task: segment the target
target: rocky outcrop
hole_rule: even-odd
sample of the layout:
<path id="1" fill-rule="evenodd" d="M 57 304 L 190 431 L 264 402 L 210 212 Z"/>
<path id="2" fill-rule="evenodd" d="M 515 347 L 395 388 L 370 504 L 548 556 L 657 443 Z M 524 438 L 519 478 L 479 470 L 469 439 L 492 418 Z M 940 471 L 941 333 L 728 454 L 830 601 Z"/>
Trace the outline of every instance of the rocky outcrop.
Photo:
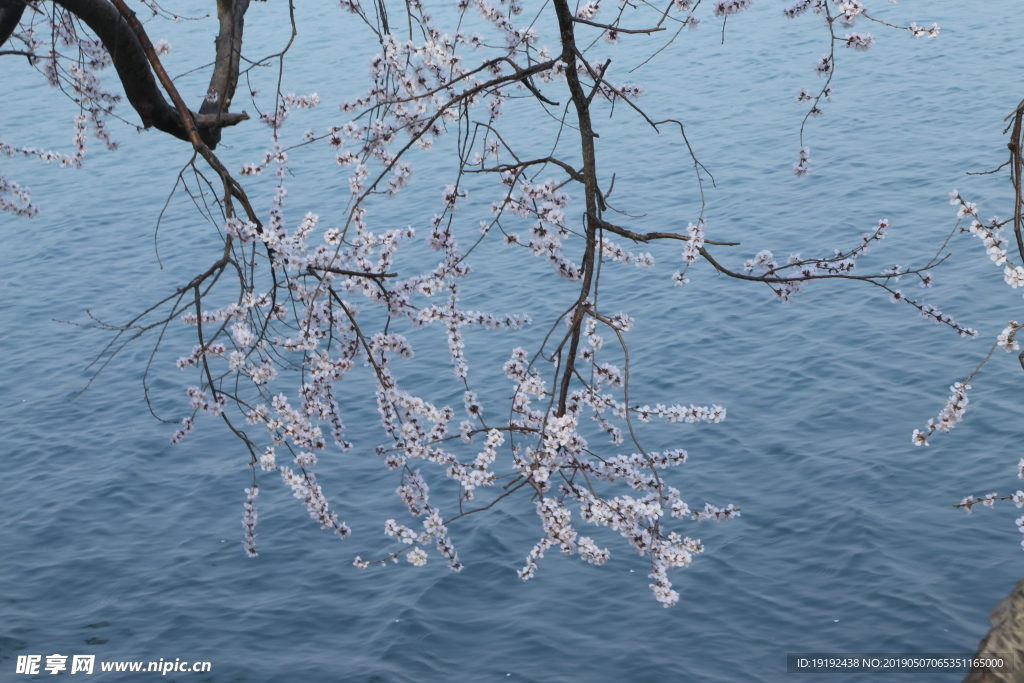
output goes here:
<path id="1" fill-rule="evenodd" d="M 1012 671 L 1001 671 L 988 668 L 972 668 L 962 683 L 1024 683 L 1024 580 L 1020 580 L 1009 595 L 997 604 L 990 614 L 991 629 L 982 640 L 977 651 L 977 658 L 988 658 L 999 654 L 1005 658 L 1010 654 L 1014 659 Z"/>

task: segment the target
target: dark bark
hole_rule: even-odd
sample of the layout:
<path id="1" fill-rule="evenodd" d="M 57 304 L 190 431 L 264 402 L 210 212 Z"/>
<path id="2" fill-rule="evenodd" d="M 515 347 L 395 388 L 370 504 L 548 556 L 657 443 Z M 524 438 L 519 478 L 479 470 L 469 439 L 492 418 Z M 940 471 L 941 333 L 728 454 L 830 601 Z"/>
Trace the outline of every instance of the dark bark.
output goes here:
<path id="1" fill-rule="evenodd" d="M 214 100 L 205 100 L 200 109 L 200 114 L 222 114 L 229 109 L 237 84 L 244 23 L 244 16 L 249 4 L 249 0 L 218 0 L 219 35 L 216 40 L 216 53 L 215 64 L 208 91 L 216 96 Z"/>
<path id="2" fill-rule="evenodd" d="M 584 313 L 584 303 L 590 294 L 595 269 L 597 230 L 601 222 L 601 194 L 597 184 L 596 157 L 594 138 L 598 137 L 593 129 L 590 113 L 590 100 L 584 91 L 577 72 L 577 49 L 575 41 L 573 15 L 567 0 L 554 0 L 554 6 L 559 25 L 562 48 L 561 60 L 566 64 L 566 77 L 573 103 L 577 113 L 582 151 L 586 209 L 586 248 L 581 266 L 583 280 L 580 293 L 573 312 L 568 350 L 565 354 L 565 364 L 559 395 L 556 415 L 561 416 L 565 414 L 569 388 L 574 371 Z"/>
<path id="3" fill-rule="evenodd" d="M 26 4 L 20 0 L 0 0 L 0 46 L 2 46 L 11 36 L 16 29 L 26 7 Z"/>
<path id="4" fill-rule="evenodd" d="M 106 0 L 52 0 L 79 18 L 99 39 L 110 54 L 128 100 L 146 128 L 155 128 L 183 140 L 189 140 L 188 131 L 176 109 L 165 99 L 145 53 L 145 49 L 153 49 L 146 38 L 135 33 L 115 6 Z M 230 114 L 226 112 L 238 75 L 239 52 L 242 46 L 242 16 L 248 6 L 248 0 L 220 0 L 218 6 L 229 4 L 227 40 L 224 39 L 225 18 L 221 17 L 221 36 L 217 40 L 217 65 L 214 70 L 214 86 L 228 95 L 221 103 L 212 102 L 212 111 L 203 106 L 199 114 L 189 112 L 202 139 L 212 150 L 220 140 L 220 128 L 235 125 L 250 118 L 246 113 Z M 21 16 L 16 6 L 17 0 L 0 0 L 0 29 L 7 26 L 16 11 Z"/>

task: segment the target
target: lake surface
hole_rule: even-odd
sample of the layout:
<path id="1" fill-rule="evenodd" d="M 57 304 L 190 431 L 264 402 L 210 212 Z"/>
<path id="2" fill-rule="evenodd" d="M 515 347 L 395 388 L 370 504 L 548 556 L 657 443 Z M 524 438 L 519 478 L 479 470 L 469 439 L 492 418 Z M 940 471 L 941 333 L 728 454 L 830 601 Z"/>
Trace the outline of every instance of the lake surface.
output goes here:
<path id="1" fill-rule="evenodd" d="M 54 321 L 124 320 L 215 259 L 216 236 L 181 193 L 174 196 L 154 250 L 155 221 L 191 151 L 162 133 L 113 128 L 122 149 L 108 154 L 92 139 L 84 170 L 71 170 L 20 159 L 0 159 L 7 178 L 31 187 L 41 215 L 30 221 L 0 215 L 0 425 L 5 453 L 0 463 L 0 668 L 11 673 L 17 654 L 95 654 L 99 660 L 210 660 L 212 673 L 168 675 L 177 681 L 782 681 L 788 652 L 969 653 L 988 629 L 987 612 L 1024 576 L 1016 509 L 1008 503 L 967 515 L 949 506 L 965 495 L 1015 492 L 1022 403 L 1016 359 L 1000 352 L 975 380 L 967 416 L 955 430 L 915 449 L 909 435 L 941 410 L 950 384 L 968 374 L 1022 303 L 972 236 L 958 236 L 930 291 L 904 286 L 982 333 L 978 340 L 961 339 L 867 284 L 816 282 L 788 306 L 776 303 L 767 288 L 725 279 L 699 264 L 683 289 L 671 284 L 679 249 L 659 249 L 654 270 L 610 269 L 601 294 L 638 320 L 630 338 L 637 402 L 723 403 L 729 418 L 719 425 L 649 425 L 649 447 L 685 446 L 691 459 L 669 475 L 691 506 L 737 504 L 743 517 L 724 524 L 681 525 L 708 549 L 688 569 L 673 572 L 681 603 L 665 610 L 650 597 L 645 561 L 611 536 L 609 564 L 599 568 L 550 551 L 529 583 L 514 574 L 542 532 L 531 506 L 520 499 L 465 519 L 451 530 L 465 570 L 453 574 L 438 561 L 355 570 L 351 559 L 386 553 L 383 520 L 405 514 L 373 447 L 382 440 L 366 374 L 355 374 L 342 410 L 355 450 L 323 454 L 318 479 L 354 535 L 343 542 L 318 529 L 278 480 L 262 479 L 257 560 L 246 559 L 239 544 L 243 488 L 252 482 L 245 452 L 226 431 L 205 420 L 182 445 L 146 410 L 140 379 L 152 345 L 144 340 L 130 347 L 76 400 L 91 374 L 86 367 L 109 339 L 103 332 Z M 778 3 L 764 0 L 722 26 L 702 7 L 703 21 L 634 75 L 624 73 L 663 43 L 641 37 L 625 40 L 616 79 L 644 83 L 643 105 L 660 118 L 679 118 L 717 185 L 707 188 L 708 238 L 743 242 L 722 257 L 735 268 L 757 251 L 829 255 L 888 217 L 891 236 L 860 263 L 864 271 L 925 262 L 957 221 L 946 194 L 956 187 L 987 216 L 1010 213 L 1009 185 L 1003 176 L 965 176 L 1004 162 L 1003 119 L 1024 95 L 1018 8 L 1008 2 L 878 3 L 879 18 L 943 27 L 938 39 L 920 40 L 861 21 L 878 39 L 866 54 L 837 47 L 836 95 L 806 131 L 814 171 L 803 179 L 792 174 L 803 107 L 792 103 L 797 90 L 820 84 L 811 67 L 829 45 L 818 17 L 784 20 Z M 533 324 L 522 332 L 468 334 L 467 353 L 487 410 L 509 394 L 499 368 L 514 346 L 535 343 L 572 292 L 543 263 L 494 247 L 481 253 L 467 288 L 467 308 L 532 314 Z M 616 175 L 615 205 L 642 218 L 633 229 L 677 229 L 700 214 L 692 171 L 677 137 L 656 136 L 622 110 L 598 120 L 600 164 Z M 359 91 L 373 47 L 357 36 L 340 8 L 299 8 L 297 44 L 285 70 L 285 92 L 319 92 L 323 106 L 291 115 L 286 134 L 343 122 L 335 105 Z M 0 78 L 8 101 L 0 115 L 0 140 L 67 150 L 74 108 L 19 59 L 4 56 Z M 309 209 L 334 222 L 348 197 L 345 177 L 322 149 L 294 153 L 286 214 L 293 224 Z M 413 224 L 423 233 L 443 185 L 444 160 L 427 155 L 403 200 L 374 209 L 381 228 Z M 460 397 L 437 331 L 420 339 L 405 385 L 461 410 Z M 202 65 L 213 45 L 207 22 L 153 23 L 148 30 L 174 45 L 167 64 L 174 74 Z M 247 44 L 259 56 L 282 44 L 286 6 L 254 2 L 247 23 Z M 154 407 L 162 416 L 184 416 L 186 379 L 171 356 L 154 372 Z M 221 154 L 230 167 L 262 158 L 267 129 L 252 121 L 226 132 Z M 522 141 L 545 140 L 547 122 L 513 104 Z M 475 191 L 462 217 L 470 235 L 491 198 Z M 196 104 L 205 76 L 192 73 L 178 82 Z M 270 178 L 251 184 L 266 208 Z M 959 681 L 958 674 L 926 674 L 930 681 Z M 254 85 L 272 93 L 274 72 Z M 884 680 L 923 680 L 907 673 Z"/>

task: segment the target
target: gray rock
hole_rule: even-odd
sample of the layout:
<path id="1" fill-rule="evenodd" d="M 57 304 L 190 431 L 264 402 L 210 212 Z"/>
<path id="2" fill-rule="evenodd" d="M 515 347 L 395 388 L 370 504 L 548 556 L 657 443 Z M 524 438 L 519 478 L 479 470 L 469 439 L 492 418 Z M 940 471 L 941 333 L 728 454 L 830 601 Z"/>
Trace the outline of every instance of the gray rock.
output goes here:
<path id="1" fill-rule="evenodd" d="M 972 667 L 962 683 L 1024 683 L 1024 580 L 1020 580 L 1009 595 L 998 603 L 990 614 L 991 629 L 982 640 L 977 651 L 977 658 L 989 658 L 997 654 L 1005 659 L 1013 657 L 1012 672 L 994 670 L 990 668 Z"/>

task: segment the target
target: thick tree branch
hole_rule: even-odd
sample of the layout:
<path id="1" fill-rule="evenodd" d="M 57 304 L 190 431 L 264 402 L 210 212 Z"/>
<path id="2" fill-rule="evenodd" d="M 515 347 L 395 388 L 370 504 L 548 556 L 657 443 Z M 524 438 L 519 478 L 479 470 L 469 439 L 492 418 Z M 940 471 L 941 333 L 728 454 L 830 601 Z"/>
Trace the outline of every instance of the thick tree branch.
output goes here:
<path id="1" fill-rule="evenodd" d="M 153 49 L 144 33 L 138 36 L 115 6 L 106 0 L 53 0 L 59 5 L 78 17 L 96 34 L 110 54 L 128 100 L 139 115 L 146 128 L 153 127 L 183 140 L 190 140 L 187 126 L 178 112 L 162 95 L 147 58 L 146 51 Z M 189 112 L 202 141 L 211 148 L 215 148 L 220 136 L 220 128 L 236 124 L 249 118 L 246 113 L 224 114 L 193 114 Z"/>
<path id="2" fill-rule="evenodd" d="M 597 229 L 601 221 L 603 199 L 597 184 L 596 156 L 594 140 L 597 136 L 592 127 L 590 112 L 590 100 L 585 93 L 579 80 L 576 58 L 579 53 L 575 44 L 573 15 L 566 0 L 553 0 L 559 26 L 562 48 L 561 59 L 566 65 L 565 75 L 573 103 L 577 113 L 582 151 L 586 209 L 586 248 L 581 266 L 582 284 L 571 322 L 571 333 L 569 347 L 565 355 L 565 364 L 559 392 L 556 416 L 565 415 L 569 387 L 575 365 L 584 311 L 583 305 L 590 293 L 595 268 L 597 236 Z"/>
<path id="3" fill-rule="evenodd" d="M 21 0 L 0 0 L 0 46 L 2 46 L 10 37 L 18 25 L 25 9 L 27 5 Z"/>
<path id="4" fill-rule="evenodd" d="M 220 117 L 227 114 L 237 86 L 245 13 L 249 5 L 249 0 L 218 0 L 219 35 L 216 40 L 216 53 L 214 71 L 212 75 L 206 98 L 200 108 L 199 114 Z M 215 143 L 220 141 L 220 128 L 213 128 L 212 135 L 216 138 Z"/>

